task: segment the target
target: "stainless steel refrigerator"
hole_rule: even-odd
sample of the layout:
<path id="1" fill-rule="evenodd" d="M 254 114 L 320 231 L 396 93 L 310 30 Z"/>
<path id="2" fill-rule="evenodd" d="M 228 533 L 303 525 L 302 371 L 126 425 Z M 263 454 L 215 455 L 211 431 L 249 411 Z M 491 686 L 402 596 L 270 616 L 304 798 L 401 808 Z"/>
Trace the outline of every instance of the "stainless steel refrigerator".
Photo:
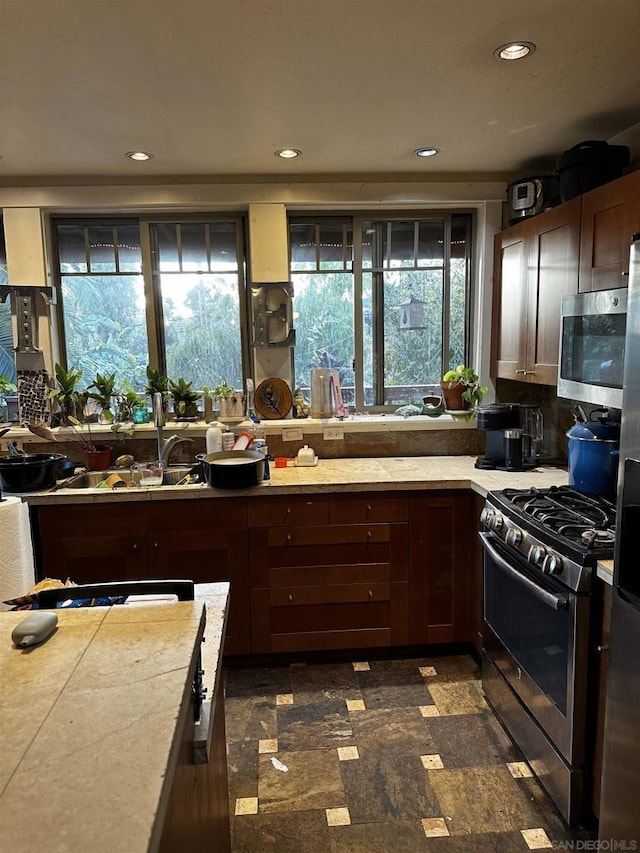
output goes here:
<path id="1" fill-rule="evenodd" d="M 636 234 L 631 245 L 626 333 L 615 559 L 605 723 L 605 736 L 599 835 L 601 841 L 640 842 L 640 234 Z M 636 844 L 630 846 L 610 847 L 606 849 L 636 849 Z"/>

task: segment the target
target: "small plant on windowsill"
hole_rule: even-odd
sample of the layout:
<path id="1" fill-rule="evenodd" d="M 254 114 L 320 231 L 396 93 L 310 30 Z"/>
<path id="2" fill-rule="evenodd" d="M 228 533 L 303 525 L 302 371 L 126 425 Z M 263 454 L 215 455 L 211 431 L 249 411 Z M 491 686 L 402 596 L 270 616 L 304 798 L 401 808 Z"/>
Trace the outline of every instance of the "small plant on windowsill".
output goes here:
<path id="1" fill-rule="evenodd" d="M 192 390 L 192 384 L 181 377 L 176 381 L 169 380 L 169 392 L 173 401 L 173 407 L 175 415 L 178 420 L 185 419 L 193 420 L 197 419 L 198 413 L 197 402 L 201 395 L 196 391 Z"/>
<path id="2" fill-rule="evenodd" d="M 445 408 L 450 411 L 456 412 L 468 410 L 472 413 L 482 400 L 487 391 L 487 387 L 479 385 L 479 377 L 473 368 L 465 366 L 461 364 L 445 373 L 440 384 L 445 403 Z"/>
<path id="3" fill-rule="evenodd" d="M 56 404 L 59 410 L 57 418 L 61 424 L 69 424 L 69 418 L 77 416 L 82 393 L 78 389 L 78 384 L 82 376 L 82 370 L 76 370 L 72 367 L 65 369 L 61 364 L 55 363 L 55 380 L 57 387 L 52 388 L 49 393 L 49 399 Z"/>
<path id="4" fill-rule="evenodd" d="M 110 466 L 112 446 L 95 442 L 91 434 L 90 418 L 93 414 L 97 403 L 89 399 L 87 392 L 82 395 L 82 407 L 83 421 L 73 416 L 69 416 L 69 424 L 75 437 L 81 444 L 86 470 L 105 470 Z M 83 425 L 86 426 L 86 434 L 83 429 Z"/>
<path id="5" fill-rule="evenodd" d="M 88 388 L 88 396 L 99 404 L 101 408 L 98 418 L 99 422 L 105 424 L 111 424 L 114 419 L 114 415 L 111 409 L 111 400 L 116 392 L 115 387 L 115 373 L 108 375 L 102 375 L 98 372 L 94 381 Z M 95 391 L 90 390 L 95 388 Z"/>

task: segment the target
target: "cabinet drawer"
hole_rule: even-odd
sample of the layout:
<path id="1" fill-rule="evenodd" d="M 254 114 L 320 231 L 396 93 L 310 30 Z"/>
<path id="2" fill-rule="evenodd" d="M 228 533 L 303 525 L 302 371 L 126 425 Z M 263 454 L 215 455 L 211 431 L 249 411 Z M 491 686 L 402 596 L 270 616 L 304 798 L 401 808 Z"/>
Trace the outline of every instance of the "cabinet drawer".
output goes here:
<path id="1" fill-rule="evenodd" d="M 362 525 L 349 525 L 313 526 L 297 528 L 289 527 L 274 528 L 268 531 L 268 547 L 280 547 L 300 545 L 328 545 L 362 543 L 373 543 L 388 542 L 390 538 L 389 524 L 364 524 Z"/>
<path id="2" fill-rule="evenodd" d="M 84 538 L 94 536 L 102 537 L 113 535 L 123 536 L 130 535 L 145 535 L 147 520 L 147 509 L 143 504 L 126 502 L 112 505 L 102 504 L 87 504 L 70 506 L 61 504 L 56 506 L 40 506 L 37 511 L 40 534 L 43 539 L 51 539 Z"/>
<path id="3" fill-rule="evenodd" d="M 329 499 L 323 498 L 290 499 L 286 498 L 257 499 L 249 502 L 248 509 L 248 522 L 250 527 L 267 527 L 283 525 L 316 525 L 329 523 Z"/>
<path id="4" fill-rule="evenodd" d="M 391 578 L 391 567 L 389 563 L 377 563 L 379 564 L 301 566 L 273 568 L 269 571 L 269 587 L 273 589 L 277 588 L 299 586 L 320 586 L 326 584 L 367 584 L 388 582 Z"/>
<path id="5" fill-rule="evenodd" d="M 319 586 L 288 587 L 270 590 L 270 606 L 275 607 L 294 607 L 319 604 L 332 604 L 378 602 L 390 601 L 390 583 L 358 584 L 346 584 L 330 584 Z"/>
<path id="6" fill-rule="evenodd" d="M 150 515 L 149 531 L 162 534 L 174 531 L 178 533 L 189 531 L 221 531 L 246 529 L 247 523 L 246 501 L 234 498 L 219 498 L 214 500 L 164 501 L 154 502 Z"/>
<path id="7" fill-rule="evenodd" d="M 350 524 L 363 524 L 377 522 L 402 522 L 408 519 L 408 503 L 406 494 L 390 495 L 365 494 L 363 495 L 332 495 L 330 505 L 330 519 L 331 523 Z"/>

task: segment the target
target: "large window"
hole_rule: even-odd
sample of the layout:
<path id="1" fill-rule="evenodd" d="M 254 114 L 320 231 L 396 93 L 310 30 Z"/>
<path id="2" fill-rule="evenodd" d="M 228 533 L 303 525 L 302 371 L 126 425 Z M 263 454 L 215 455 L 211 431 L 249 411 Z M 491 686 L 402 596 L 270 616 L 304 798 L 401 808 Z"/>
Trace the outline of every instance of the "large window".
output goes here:
<path id="1" fill-rule="evenodd" d="M 242 387 L 242 345 L 243 241 L 241 220 L 153 221 L 132 219 L 113 221 L 54 220 L 55 245 L 57 249 L 63 341 L 67 364 L 83 371 L 83 383 L 90 384 L 96 373 L 116 373 L 117 384 L 127 383 L 139 391 L 146 385 L 146 365 L 151 362 L 174 379 L 183 377 L 198 389 L 216 384 L 223 378 L 236 387 Z"/>
<path id="2" fill-rule="evenodd" d="M 16 383 L 16 368 L 13 347 L 12 327 L 10 298 L 8 296 L 4 302 L 0 302 L 0 376 L 6 376 L 11 382 Z M 4 230 L 0 219 L 0 285 L 8 283 L 7 263 Z"/>
<path id="3" fill-rule="evenodd" d="M 471 216 L 463 213 L 418 217 L 345 217 L 341 219 L 291 219 L 290 224 L 291 270 L 295 296 L 294 307 L 297 342 L 295 357 L 297 386 L 308 388 L 311 368 L 328 366 L 338 369 L 346 401 L 361 406 L 395 406 L 418 401 L 450 367 L 467 359 L 471 245 Z"/>

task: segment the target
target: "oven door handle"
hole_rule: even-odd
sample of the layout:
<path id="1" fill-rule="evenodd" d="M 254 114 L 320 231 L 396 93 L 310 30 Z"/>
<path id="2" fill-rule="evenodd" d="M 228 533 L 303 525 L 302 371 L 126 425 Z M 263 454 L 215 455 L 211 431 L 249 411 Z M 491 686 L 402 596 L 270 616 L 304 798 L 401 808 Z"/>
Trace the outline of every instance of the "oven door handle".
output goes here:
<path id="1" fill-rule="evenodd" d="M 568 599 L 564 596 L 549 592 L 524 575 L 512 566 L 496 549 L 490 541 L 495 535 L 481 532 L 479 535 L 482 541 L 483 547 L 487 550 L 491 557 L 500 567 L 504 571 L 521 584 L 527 588 L 529 592 L 545 604 L 555 610 L 562 610 L 568 608 Z"/>

